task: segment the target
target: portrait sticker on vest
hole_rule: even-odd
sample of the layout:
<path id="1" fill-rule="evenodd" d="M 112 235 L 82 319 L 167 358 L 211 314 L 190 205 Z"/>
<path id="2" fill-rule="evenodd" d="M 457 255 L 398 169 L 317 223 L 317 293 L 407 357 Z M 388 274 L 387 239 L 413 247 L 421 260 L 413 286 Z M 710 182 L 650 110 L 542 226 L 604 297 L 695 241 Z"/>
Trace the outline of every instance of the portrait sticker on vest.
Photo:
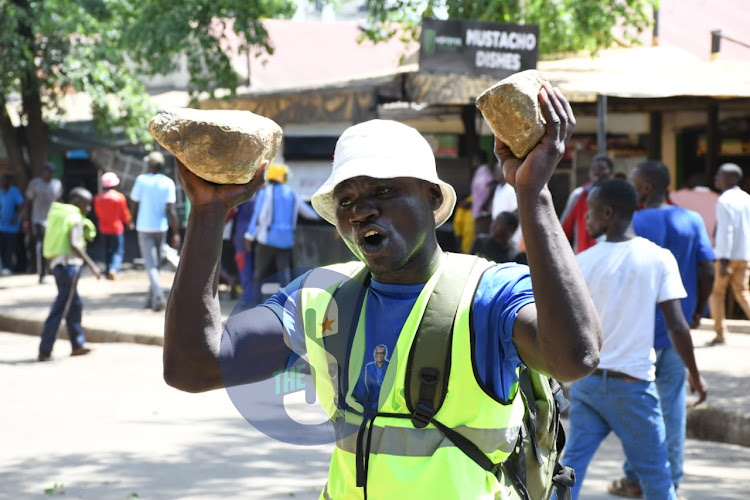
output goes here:
<path id="1" fill-rule="evenodd" d="M 378 410 L 378 402 L 381 389 L 390 361 L 388 357 L 388 347 L 383 344 L 378 344 L 372 352 L 372 361 L 368 362 L 364 365 L 364 369 L 354 391 L 354 398 L 363 405 L 366 414 L 375 414 Z"/>

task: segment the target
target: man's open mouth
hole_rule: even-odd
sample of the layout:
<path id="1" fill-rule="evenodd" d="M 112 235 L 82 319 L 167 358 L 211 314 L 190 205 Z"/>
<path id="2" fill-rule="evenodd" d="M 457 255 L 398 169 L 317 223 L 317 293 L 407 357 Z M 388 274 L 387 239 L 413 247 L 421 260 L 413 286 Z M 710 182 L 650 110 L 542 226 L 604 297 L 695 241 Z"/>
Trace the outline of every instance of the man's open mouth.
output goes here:
<path id="1" fill-rule="evenodd" d="M 381 249 L 386 237 L 376 230 L 372 229 L 366 232 L 361 240 L 360 244 L 362 249 L 367 253 L 373 253 Z"/>

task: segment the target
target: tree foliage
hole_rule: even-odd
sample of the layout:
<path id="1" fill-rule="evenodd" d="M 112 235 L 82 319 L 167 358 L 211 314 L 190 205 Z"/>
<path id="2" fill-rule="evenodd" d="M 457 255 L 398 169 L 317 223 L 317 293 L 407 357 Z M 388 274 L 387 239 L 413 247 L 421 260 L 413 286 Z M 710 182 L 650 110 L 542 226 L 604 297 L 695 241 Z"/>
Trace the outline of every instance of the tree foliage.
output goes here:
<path id="1" fill-rule="evenodd" d="M 627 44 L 635 43 L 639 33 L 651 26 L 652 9 L 659 0 L 365 0 L 372 27 L 365 32 L 366 36 L 376 41 L 392 37 L 399 33 L 417 39 L 419 32 L 419 23 L 422 18 L 431 18 L 447 14 L 447 18 L 539 25 L 540 29 L 539 46 L 541 55 L 586 50 L 593 54 L 617 41 Z"/>
<path id="2" fill-rule="evenodd" d="M 24 169 L 29 165 L 18 165 L 23 159 L 11 126 L 6 104 L 20 97 L 32 169 L 35 173 L 46 160 L 46 126 L 58 109 L 61 97 L 72 92 L 84 92 L 91 97 L 94 121 L 102 136 L 120 129 L 131 142 L 150 140 L 144 125 L 152 113 L 145 89 L 138 78 L 144 75 L 168 74 L 176 68 L 180 54 L 186 54 L 190 79 L 189 88 L 194 94 L 222 89 L 234 90 L 239 82 L 225 49 L 227 42 L 227 20 L 233 20 L 233 31 L 240 36 L 239 51 L 272 50 L 261 22 L 266 17 L 289 17 L 295 12 L 292 0 L 183 0 L 179 3 L 160 0 L 0 0 L 0 131 L 15 169 Z"/>

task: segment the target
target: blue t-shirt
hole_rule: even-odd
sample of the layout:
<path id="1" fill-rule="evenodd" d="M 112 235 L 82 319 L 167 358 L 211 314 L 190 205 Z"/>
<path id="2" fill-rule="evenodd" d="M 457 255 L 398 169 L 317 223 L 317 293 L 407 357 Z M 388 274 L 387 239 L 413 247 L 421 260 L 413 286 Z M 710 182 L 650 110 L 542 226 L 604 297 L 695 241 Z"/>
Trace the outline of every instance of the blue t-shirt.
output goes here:
<path id="1" fill-rule="evenodd" d="M 700 262 L 715 260 L 714 254 L 702 218 L 695 212 L 676 206 L 643 209 L 634 214 L 632 223 L 635 233 L 671 251 L 677 261 L 680 274 L 688 296 L 681 301 L 684 317 L 689 322 L 696 308 L 698 287 L 698 266 Z M 657 305 L 654 340 L 654 348 L 659 349 L 671 347 L 664 317 Z"/>
<path id="2" fill-rule="evenodd" d="M 293 190 L 286 185 L 272 182 L 259 191 L 255 200 L 254 211 L 247 230 L 247 234 L 261 243 L 275 248 L 288 249 L 293 247 L 298 214 L 298 199 Z"/>
<path id="3" fill-rule="evenodd" d="M 514 323 L 519 310 L 524 306 L 534 301 L 528 267 L 510 263 L 495 266 L 484 273 L 475 294 L 472 312 L 473 328 L 475 335 L 475 354 L 476 368 L 479 380 L 489 394 L 499 400 L 505 401 L 513 384 L 517 379 L 516 368 L 522 363 L 512 340 Z M 365 358 L 353 396 L 367 408 L 377 408 L 377 398 L 385 371 L 385 366 L 377 367 L 376 348 L 382 345 L 385 349 L 384 362 L 390 363 L 399 333 L 424 285 L 402 285 L 381 283 L 371 279 L 369 296 L 366 305 L 366 339 Z M 289 333 L 295 353 L 289 361 L 290 366 L 304 350 L 304 332 L 297 325 L 295 299 L 302 283 L 307 275 L 303 275 L 282 289 L 265 303 L 280 319 Z"/>
<path id="4" fill-rule="evenodd" d="M 15 186 L 11 186 L 6 190 L 0 189 L 0 232 L 17 233 L 20 231 L 20 219 L 17 215 L 19 208 L 24 202 L 24 198 L 19 189 Z"/>
<path id="5" fill-rule="evenodd" d="M 176 200 L 176 188 L 174 182 L 168 177 L 162 174 L 146 173 L 137 177 L 130 195 L 131 200 L 139 203 L 135 230 L 145 232 L 166 232 L 169 227 L 167 216 L 167 204 L 174 204 Z"/>

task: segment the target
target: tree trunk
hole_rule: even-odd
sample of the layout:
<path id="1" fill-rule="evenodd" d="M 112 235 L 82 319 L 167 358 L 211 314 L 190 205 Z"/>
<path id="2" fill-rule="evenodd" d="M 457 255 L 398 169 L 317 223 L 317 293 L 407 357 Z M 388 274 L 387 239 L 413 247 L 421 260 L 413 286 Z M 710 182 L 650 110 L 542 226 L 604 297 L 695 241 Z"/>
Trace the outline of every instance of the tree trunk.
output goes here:
<path id="1" fill-rule="evenodd" d="M 42 117 L 41 84 L 37 74 L 37 66 L 30 61 L 27 65 L 21 79 L 21 96 L 24 114 L 27 122 L 26 133 L 26 144 L 28 148 L 31 173 L 32 177 L 40 175 L 43 166 L 47 161 L 47 131 Z M 25 22 L 21 22 L 18 27 L 19 34 L 28 41 L 28 46 L 33 48 L 33 54 L 38 55 L 35 35 L 31 26 Z M 33 16 L 33 10 L 28 0 L 13 0 L 18 8 Z"/>
<path id="2" fill-rule="evenodd" d="M 8 114 L 4 99 L 0 95 L 0 132 L 5 148 L 10 169 L 10 172 L 19 188 L 24 189 L 30 178 L 30 172 L 29 167 L 24 160 L 18 131 L 13 125 Z"/>
<path id="3" fill-rule="evenodd" d="M 47 152 L 47 130 L 42 115 L 42 104 L 38 89 L 38 81 L 34 75 L 33 80 L 26 88 L 22 97 L 24 109 L 28 123 L 26 130 L 26 138 L 29 150 L 30 164 L 33 176 L 39 176 L 45 163 L 48 161 Z"/>

